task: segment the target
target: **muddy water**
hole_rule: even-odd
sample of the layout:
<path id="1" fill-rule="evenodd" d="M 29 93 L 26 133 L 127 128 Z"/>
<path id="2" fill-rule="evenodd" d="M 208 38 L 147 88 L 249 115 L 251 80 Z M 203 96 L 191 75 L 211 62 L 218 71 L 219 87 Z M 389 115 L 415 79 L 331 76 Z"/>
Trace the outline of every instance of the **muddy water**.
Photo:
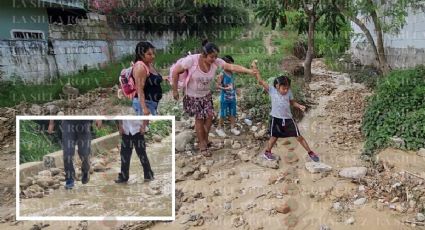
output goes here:
<path id="1" fill-rule="evenodd" d="M 341 167 L 361 166 L 363 162 L 359 159 L 362 145 L 361 141 L 350 150 L 344 150 L 336 149 L 325 143 L 334 132 L 328 113 L 325 108 L 329 101 L 346 89 L 361 88 L 359 84 L 352 84 L 346 75 L 332 73 L 326 80 L 313 83 L 309 87 L 321 89 L 326 83 L 336 87 L 335 91 L 329 96 L 322 96 L 316 99 L 317 105 L 305 115 L 304 119 L 299 124 L 300 131 L 312 148 L 320 154 L 321 161 L 333 167 L 333 171 L 329 175 L 311 174 L 305 170 L 305 162 L 310 160 L 302 146 L 293 138 L 289 138 L 290 144 L 284 144 L 285 140 L 279 140 L 273 151 L 283 159 L 299 158 L 299 162 L 289 163 L 282 160 L 278 170 L 263 168 L 253 164 L 238 161 L 231 153 L 237 153 L 239 150 L 227 149 L 214 152 L 213 156 L 214 162 L 205 178 L 201 180 L 188 180 L 176 183 L 176 188 L 182 190 L 185 197 L 189 197 L 176 214 L 176 221 L 169 223 L 158 223 L 151 229 L 233 229 L 237 228 L 246 229 L 319 229 L 322 224 L 326 225 L 333 229 L 410 229 L 400 222 L 400 216 L 390 211 L 379 211 L 373 207 L 377 201 L 370 200 L 363 206 L 347 212 L 335 213 L 331 209 L 333 203 L 343 198 L 351 200 L 358 189 L 358 185 L 337 177 L 337 172 Z M 292 181 L 268 185 L 268 180 L 271 175 L 277 175 L 282 172 L 290 174 L 286 177 Z M 205 221 L 200 228 L 192 221 L 188 221 L 190 214 L 200 214 Z M 291 212 L 287 214 L 276 213 L 274 209 L 285 203 L 290 206 Z M 344 223 L 350 217 L 354 217 L 355 221 L 354 225 L 348 225 Z M 259 152 L 250 146 L 246 150 L 253 155 Z M 290 194 L 283 194 L 284 185 L 289 186 Z M 202 192 L 202 197 L 194 200 L 190 198 Z M 352 205 L 352 201 L 346 201 L 347 205 Z M 176 173 L 182 169 L 176 168 Z"/>
<path id="2" fill-rule="evenodd" d="M 128 184 L 117 184 L 114 182 L 120 169 L 120 161 L 118 149 L 111 150 L 111 154 L 115 156 L 110 169 L 104 172 L 96 172 L 91 175 L 90 182 L 83 186 L 80 181 L 76 181 L 76 186 L 71 190 L 67 190 L 62 187 L 46 197 L 39 199 L 35 198 L 31 199 L 21 199 L 20 208 L 20 212 L 21 216 L 171 216 L 172 202 L 171 183 L 172 175 L 171 137 L 168 137 L 160 143 L 147 144 L 147 151 L 150 162 L 155 175 L 155 180 L 150 182 L 143 182 L 143 170 L 135 150 L 132 155 L 130 170 L 130 178 Z M 160 194 L 154 196 L 156 190 L 161 190 Z"/>

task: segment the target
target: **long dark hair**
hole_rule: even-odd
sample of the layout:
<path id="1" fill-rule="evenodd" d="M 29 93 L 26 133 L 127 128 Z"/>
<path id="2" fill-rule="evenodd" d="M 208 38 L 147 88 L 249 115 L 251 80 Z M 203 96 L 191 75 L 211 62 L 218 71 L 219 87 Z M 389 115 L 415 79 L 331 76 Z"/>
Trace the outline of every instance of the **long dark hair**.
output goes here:
<path id="1" fill-rule="evenodd" d="M 282 85 L 282 86 L 289 87 L 291 86 L 291 81 L 289 77 L 284 75 L 282 75 L 278 77 L 274 79 L 274 80 L 273 84 L 275 88 L 277 88 Z"/>
<path id="2" fill-rule="evenodd" d="M 141 41 L 143 42 L 139 42 L 136 46 L 135 53 L 135 58 L 134 62 L 138 62 L 136 61 L 142 60 L 146 52 L 150 49 L 155 49 L 155 48 L 150 42 L 146 41 Z"/>
<path id="3" fill-rule="evenodd" d="M 213 53 L 218 53 L 220 52 L 218 46 L 211 42 L 208 42 L 208 40 L 203 40 L 202 44 L 202 48 L 201 53 L 205 55 Z"/>

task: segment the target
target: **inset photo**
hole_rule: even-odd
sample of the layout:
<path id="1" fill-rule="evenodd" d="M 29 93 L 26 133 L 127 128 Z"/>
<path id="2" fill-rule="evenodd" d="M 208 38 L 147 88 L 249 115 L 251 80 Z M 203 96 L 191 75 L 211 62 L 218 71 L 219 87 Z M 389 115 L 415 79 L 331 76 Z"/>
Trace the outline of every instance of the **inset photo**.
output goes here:
<path id="1" fill-rule="evenodd" d="M 16 120 L 17 166 L 16 220 L 175 220 L 174 208 L 175 173 L 174 164 L 174 117 L 168 116 L 117 116 L 113 117 L 95 116 L 18 116 Z"/>

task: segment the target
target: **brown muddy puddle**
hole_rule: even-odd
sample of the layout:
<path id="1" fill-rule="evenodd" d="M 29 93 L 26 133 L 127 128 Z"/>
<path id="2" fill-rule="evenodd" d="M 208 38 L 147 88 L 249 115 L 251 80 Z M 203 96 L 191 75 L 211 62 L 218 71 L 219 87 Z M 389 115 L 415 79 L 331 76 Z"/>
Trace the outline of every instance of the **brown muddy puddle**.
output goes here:
<path id="1" fill-rule="evenodd" d="M 126 184 L 117 184 L 114 182 L 120 170 L 120 161 L 119 152 L 113 152 L 117 159 L 111 163 L 111 169 L 104 172 L 96 172 L 91 175 L 89 183 L 83 186 L 80 181 L 75 181 L 75 187 L 71 190 L 65 190 L 62 183 L 59 189 L 54 191 L 49 195 L 42 198 L 20 199 L 20 215 L 25 217 L 34 216 L 172 216 L 172 168 L 171 135 L 159 143 L 151 143 L 147 144 L 147 151 L 151 166 L 155 176 L 155 180 L 148 182 L 143 182 L 143 170 L 136 153 L 133 151 L 130 168 L 130 181 Z"/>

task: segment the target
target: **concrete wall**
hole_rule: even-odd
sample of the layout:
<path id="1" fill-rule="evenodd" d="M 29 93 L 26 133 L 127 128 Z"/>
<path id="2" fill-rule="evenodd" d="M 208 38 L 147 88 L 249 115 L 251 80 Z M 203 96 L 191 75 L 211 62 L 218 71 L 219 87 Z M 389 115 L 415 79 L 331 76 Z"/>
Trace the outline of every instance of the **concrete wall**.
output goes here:
<path id="1" fill-rule="evenodd" d="M 0 79 L 11 79 L 18 78 L 29 82 L 40 83 L 56 77 L 57 73 L 57 68 L 55 63 L 54 56 L 47 55 L 48 49 L 47 41 L 39 40 L 0 40 Z"/>
<path id="2" fill-rule="evenodd" d="M 86 68 L 100 68 L 108 65 L 111 61 L 115 61 L 125 56 L 134 54 L 135 47 L 138 42 L 144 40 L 151 41 L 157 49 L 164 49 L 170 44 L 174 37 L 172 32 L 164 32 L 160 34 L 151 34 L 128 28 L 112 28 L 107 24 L 105 16 L 89 13 L 87 19 L 82 19 L 75 25 L 69 25 L 53 24 L 49 25 L 49 40 L 0 40 L 0 79 L 7 80 L 18 78 L 28 82 L 39 84 L 53 79 L 77 73 Z"/>
<path id="3" fill-rule="evenodd" d="M 425 64 L 425 12 L 414 12 L 410 10 L 407 20 L 407 24 L 402 28 L 399 34 L 385 34 L 384 41 L 384 46 L 386 50 L 387 58 L 390 65 L 394 68 L 404 68 L 413 67 L 421 64 Z M 353 37 L 351 44 L 351 50 L 354 57 L 359 59 L 363 65 L 367 65 L 376 64 L 374 53 L 367 42 L 365 36 Z M 351 24 L 355 34 L 362 34 L 361 30 L 353 23 Z M 374 29 L 372 22 L 368 22 L 367 26 L 374 36 Z M 376 42 L 376 35 L 375 37 L 374 37 Z"/>

